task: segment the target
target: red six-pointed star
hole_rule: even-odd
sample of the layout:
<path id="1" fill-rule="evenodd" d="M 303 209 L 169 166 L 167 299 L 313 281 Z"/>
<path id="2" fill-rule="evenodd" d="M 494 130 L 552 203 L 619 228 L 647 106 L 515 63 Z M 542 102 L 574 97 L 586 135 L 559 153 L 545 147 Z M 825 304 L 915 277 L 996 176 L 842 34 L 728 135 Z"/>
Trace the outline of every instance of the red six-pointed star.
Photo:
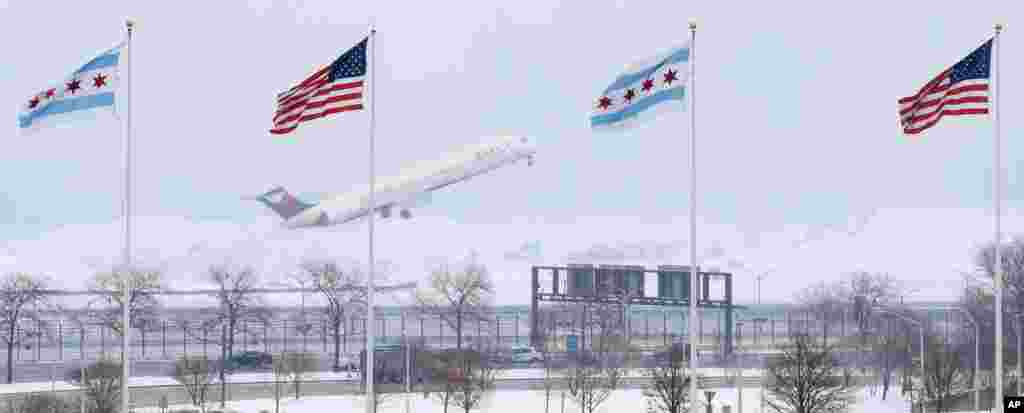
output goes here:
<path id="1" fill-rule="evenodd" d="M 654 81 L 651 79 L 645 79 L 642 85 L 642 90 L 645 92 L 649 92 L 654 86 Z"/>
<path id="2" fill-rule="evenodd" d="M 633 89 L 628 89 L 624 97 L 627 103 L 631 102 L 632 100 L 636 95 Z"/>
<path id="3" fill-rule="evenodd" d="M 77 79 L 73 79 L 73 80 L 67 83 L 67 90 L 74 94 L 81 88 L 80 83 L 81 81 Z"/>
<path id="4" fill-rule="evenodd" d="M 612 100 L 606 96 L 605 96 L 599 99 L 598 107 L 602 109 L 606 109 L 612 105 Z"/>
<path id="5" fill-rule="evenodd" d="M 40 101 L 38 97 L 33 97 L 29 102 L 29 107 L 30 109 L 34 109 L 38 105 Z"/>
<path id="6" fill-rule="evenodd" d="M 93 83 L 95 88 L 100 88 L 106 85 L 106 81 L 107 77 L 101 73 L 96 75 L 97 76 L 93 78 Z"/>
<path id="7" fill-rule="evenodd" d="M 665 73 L 664 78 L 664 83 L 668 85 L 671 85 L 672 81 L 677 80 L 678 80 L 677 76 L 677 72 L 673 70 L 669 70 Z"/>

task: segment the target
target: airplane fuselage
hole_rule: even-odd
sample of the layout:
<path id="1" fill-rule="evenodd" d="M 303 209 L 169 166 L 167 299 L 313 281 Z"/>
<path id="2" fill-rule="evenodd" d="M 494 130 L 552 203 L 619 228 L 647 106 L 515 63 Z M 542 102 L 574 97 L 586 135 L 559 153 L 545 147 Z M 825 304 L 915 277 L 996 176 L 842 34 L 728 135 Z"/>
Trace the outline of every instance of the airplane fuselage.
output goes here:
<path id="1" fill-rule="evenodd" d="M 391 210 L 398 210 L 403 219 L 411 217 L 410 209 L 432 192 L 450 185 L 491 171 L 527 158 L 531 163 L 536 151 L 530 138 L 516 136 L 503 138 L 482 144 L 473 145 L 435 161 L 418 163 L 396 176 L 378 180 L 375 184 L 373 204 L 375 211 L 385 217 L 391 216 Z M 368 184 L 366 188 L 328 198 L 285 221 L 284 226 L 292 228 L 341 224 L 368 215 L 370 208 Z"/>

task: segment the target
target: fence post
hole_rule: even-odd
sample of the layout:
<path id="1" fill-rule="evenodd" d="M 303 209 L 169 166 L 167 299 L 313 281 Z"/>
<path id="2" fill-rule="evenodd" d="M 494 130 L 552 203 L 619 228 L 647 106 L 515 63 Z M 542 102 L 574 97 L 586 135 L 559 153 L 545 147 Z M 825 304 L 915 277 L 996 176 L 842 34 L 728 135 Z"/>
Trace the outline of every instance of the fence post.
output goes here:
<path id="1" fill-rule="evenodd" d="M 664 345 L 667 346 L 669 345 L 668 334 L 668 315 L 667 313 L 663 311 L 663 327 Z"/>
<path id="2" fill-rule="evenodd" d="M 265 346 L 265 351 L 266 353 L 270 353 L 270 347 L 268 333 L 268 326 L 269 322 L 264 322 L 264 337 L 263 341 Z"/>
<path id="3" fill-rule="evenodd" d="M 699 308 L 697 312 L 698 332 L 698 344 L 703 344 L 704 340 L 703 329 L 703 318 L 699 310 Z"/>
<path id="4" fill-rule="evenodd" d="M 85 331 L 86 326 L 82 323 L 80 326 L 80 359 L 85 360 L 85 344 L 84 346 L 85 341 L 86 329 Z"/>
<path id="5" fill-rule="evenodd" d="M 64 344 L 62 326 L 62 320 L 58 320 L 58 324 L 59 356 L 59 361 L 63 361 L 63 350 Z"/>
<path id="6" fill-rule="evenodd" d="M 101 350 L 100 354 L 101 358 L 105 358 L 106 354 L 105 345 L 105 338 L 106 334 L 105 327 L 106 326 L 100 325 L 99 331 L 101 340 Z"/>
<path id="7" fill-rule="evenodd" d="M 283 345 L 282 350 L 283 352 L 287 352 L 287 337 L 288 339 L 287 330 L 287 319 L 284 319 L 283 322 L 282 332 Z"/>
<path id="8" fill-rule="evenodd" d="M 514 327 L 515 339 L 515 344 L 518 345 L 519 343 L 520 332 L 519 331 L 519 312 L 515 312 L 515 323 Z"/>
<path id="9" fill-rule="evenodd" d="M 182 326 L 181 324 L 182 329 L 183 345 L 183 355 L 187 357 L 187 324 L 187 320 L 182 320 Z"/>
<path id="10" fill-rule="evenodd" d="M 166 340 L 167 320 L 162 320 L 162 334 L 161 343 L 163 358 L 166 359 L 169 357 L 167 355 Z"/>

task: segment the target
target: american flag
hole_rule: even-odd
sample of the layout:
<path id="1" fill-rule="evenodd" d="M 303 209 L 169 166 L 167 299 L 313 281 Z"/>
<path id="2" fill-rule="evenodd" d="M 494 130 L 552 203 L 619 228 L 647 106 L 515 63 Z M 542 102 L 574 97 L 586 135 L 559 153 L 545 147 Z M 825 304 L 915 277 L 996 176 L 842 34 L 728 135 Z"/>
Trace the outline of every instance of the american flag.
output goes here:
<path id="1" fill-rule="evenodd" d="M 965 58 L 946 70 L 930 81 L 914 95 L 899 100 L 899 112 L 904 134 L 917 134 L 935 125 L 945 116 L 976 115 L 985 115 L 989 113 L 989 86 L 992 40 L 989 40 Z"/>
<path id="2" fill-rule="evenodd" d="M 365 39 L 347 51 L 331 64 L 315 73 L 287 91 L 278 95 L 277 108 L 270 133 L 275 134 L 286 134 L 295 130 L 300 123 L 324 117 L 336 113 L 363 109 L 363 91 L 367 67 L 367 39 Z"/>

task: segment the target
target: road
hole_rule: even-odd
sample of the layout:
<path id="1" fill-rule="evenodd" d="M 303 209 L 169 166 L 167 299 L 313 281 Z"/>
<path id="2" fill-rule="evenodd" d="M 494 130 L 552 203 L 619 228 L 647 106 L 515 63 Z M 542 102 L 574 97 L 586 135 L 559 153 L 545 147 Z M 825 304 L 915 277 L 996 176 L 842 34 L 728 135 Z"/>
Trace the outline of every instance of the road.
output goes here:
<path id="1" fill-rule="evenodd" d="M 15 364 L 14 382 L 41 382 L 50 381 L 51 377 L 60 378 L 65 376 L 70 371 L 81 367 L 85 365 L 82 360 L 68 360 L 60 362 L 30 362 Z M 132 362 L 130 374 L 134 377 L 151 377 L 170 376 L 173 370 L 174 361 L 166 360 L 138 360 Z M 773 355 L 761 353 L 749 353 L 745 354 L 737 354 L 737 359 L 742 368 L 751 369 L 762 368 Z M 702 356 L 699 360 L 699 366 L 713 368 L 736 367 L 733 363 Z M 656 367 L 657 360 L 649 353 L 644 355 L 634 367 L 639 368 Z M 554 367 L 568 367 L 571 357 L 570 353 L 562 353 L 555 356 Z M 842 363 L 855 361 L 863 353 L 857 352 L 841 352 L 836 354 Z M 331 370 L 332 364 L 330 357 L 323 357 L 318 360 L 320 372 Z M 510 368 L 539 367 L 539 364 L 509 364 L 501 367 Z M 0 366 L 0 382 L 6 382 L 6 366 Z M 263 369 L 249 369 L 244 371 L 261 372 L 269 372 L 269 368 Z"/>

